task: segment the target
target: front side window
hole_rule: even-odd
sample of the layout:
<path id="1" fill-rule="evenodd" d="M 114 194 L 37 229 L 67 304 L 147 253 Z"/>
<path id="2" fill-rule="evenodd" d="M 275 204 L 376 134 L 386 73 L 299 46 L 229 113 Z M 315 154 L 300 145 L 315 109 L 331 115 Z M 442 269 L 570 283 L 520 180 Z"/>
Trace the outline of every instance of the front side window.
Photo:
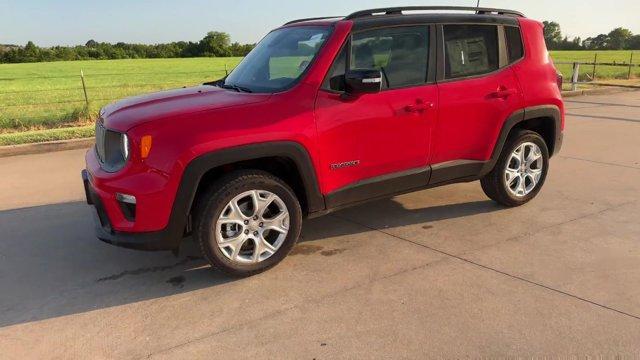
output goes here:
<path id="1" fill-rule="evenodd" d="M 445 79 L 452 79 L 489 73 L 499 69 L 498 42 L 497 27 L 493 25 L 443 25 L 444 32 L 445 54 Z"/>
<path id="2" fill-rule="evenodd" d="M 243 60 L 224 81 L 224 86 L 240 88 L 253 92 L 277 92 L 286 89 L 295 83 L 306 71 L 329 36 L 330 31 L 328 27 L 291 27 L 276 30 L 267 35 Z"/>
<path id="3" fill-rule="evenodd" d="M 424 84 L 427 79 L 427 72 L 429 41 L 428 27 L 424 26 L 414 26 L 410 27 L 394 27 L 360 32 L 353 35 L 351 41 L 349 68 L 365 70 L 373 69 L 380 70 L 383 75 L 383 88 L 396 88 Z"/>

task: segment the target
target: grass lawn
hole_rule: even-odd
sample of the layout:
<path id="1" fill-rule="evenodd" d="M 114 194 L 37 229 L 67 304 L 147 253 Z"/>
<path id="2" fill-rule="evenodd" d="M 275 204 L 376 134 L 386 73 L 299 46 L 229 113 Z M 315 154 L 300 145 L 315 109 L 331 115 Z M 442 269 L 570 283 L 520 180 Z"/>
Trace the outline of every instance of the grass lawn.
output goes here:
<path id="1" fill-rule="evenodd" d="M 91 137 L 94 135 L 94 125 L 86 125 L 88 126 L 59 128 L 31 131 L 17 132 L 0 134 L 0 146 L 11 145 L 45 142 L 58 140 L 77 139 Z"/>
<path id="2" fill-rule="evenodd" d="M 12 132 L 83 125 L 93 120 L 101 107 L 108 103 L 126 97 L 171 88 L 194 85 L 220 78 L 225 75 L 225 64 L 230 71 L 242 58 L 191 58 L 189 59 L 154 59 L 79 61 L 20 64 L 0 64 L 0 134 Z M 81 69 L 84 72 L 90 107 L 86 109 L 80 74 Z"/>
<path id="3" fill-rule="evenodd" d="M 92 123 L 99 109 L 106 104 L 125 97 L 172 88 L 196 85 L 225 76 L 225 67 L 231 71 L 242 58 L 192 58 L 188 59 L 143 59 L 58 62 L 23 64 L 0 64 L 0 145 L 65 139 L 92 135 Z M 593 62 L 595 51 L 554 51 L 550 53 L 556 62 Z M 628 69 L 603 66 L 597 68 L 597 79 L 601 81 L 607 79 L 626 78 Z M 628 62 L 631 51 L 598 51 L 598 62 Z M 86 109 L 80 74 L 81 69 L 84 73 L 90 106 Z M 569 81 L 572 71 L 572 65 L 557 65 L 566 78 L 565 82 Z M 581 66 L 581 79 L 587 79 L 593 70 L 591 66 Z M 635 51 L 634 64 L 640 64 L 640 51 Z M 634 69 L 634 77 L 640 78 L 640 67 Z"/>

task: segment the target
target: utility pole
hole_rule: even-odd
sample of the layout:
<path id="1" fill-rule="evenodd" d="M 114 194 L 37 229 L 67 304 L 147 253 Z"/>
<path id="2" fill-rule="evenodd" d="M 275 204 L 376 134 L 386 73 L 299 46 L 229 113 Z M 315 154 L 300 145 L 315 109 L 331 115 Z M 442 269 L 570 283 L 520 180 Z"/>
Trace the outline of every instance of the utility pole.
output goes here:
<path id="1" fill-rule="evenodd" d="M 477 6 L 475 7 L 479 8 L 480 6 L 480 0 L 477 0 Z"/>

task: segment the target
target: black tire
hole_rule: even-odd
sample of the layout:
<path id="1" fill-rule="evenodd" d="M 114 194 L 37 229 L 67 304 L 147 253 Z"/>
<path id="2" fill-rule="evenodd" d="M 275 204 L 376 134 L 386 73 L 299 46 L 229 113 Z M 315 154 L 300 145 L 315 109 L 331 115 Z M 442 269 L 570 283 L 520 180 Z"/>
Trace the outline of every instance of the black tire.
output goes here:
<path id="1" fill-rule="evenodd" d="M 270 269 L 284 259 L 289 253 L 298 240 L 300 234 L 302 221 L 302 211 L 298 200 L 293 190 L 282 180 L 266 172 L 254 170 L 242 170 L 225 175 L 198 199 L 198 204 L 195 210 L 193 238 L 199 245 L 204 256 L 211 264 L 214 269 L 220 270 L 232 276 L 245 277 L 254 275 Z M 230 201 L 238 195 L 251 190 L 268 191 L 278 196 L 284 203 L 289 213 L 289 228 L 285 239 L 275 253 L 261 262 L 250 264 L 243 264 L 233 261 L 225 255 L 218 245 L 215 232 L 215 223 Z"/>
<path id="2" fill-rule="evenodd" d="M 517 130 L 509 136 L 505 145 L 493 170 L 481 179 L 482 188 L 485 194 L 491 199 L 507 207 L 515 207 L 523 205 L 527 203 L 537 196 L 545 182 L 549 167 L 549 155 L 548 148 L 544 140 L 538 133 L 527 130 Z M 541 149 L 543 163 L 542 172 L 540 179 L 535 187 L 531 192 L 524 196 L 516 196 L 510 192 L 506 183 L 505 174 L 505 170 L 508 164 L 511 154 L 522 144 L 528 142 L 536 144 Z"/>

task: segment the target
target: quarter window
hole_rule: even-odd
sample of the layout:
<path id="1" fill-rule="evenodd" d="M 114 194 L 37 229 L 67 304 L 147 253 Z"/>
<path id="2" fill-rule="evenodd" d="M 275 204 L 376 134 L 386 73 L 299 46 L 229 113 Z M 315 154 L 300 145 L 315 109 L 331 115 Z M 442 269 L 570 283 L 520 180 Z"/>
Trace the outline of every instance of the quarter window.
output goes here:
<path id="1" fill-rule="evenodd" d="M 493 25 L 444 25 L 445 59 L 445 78 L 452 79 L 489 73 L 499 68 L 498 42 L 497 27 Z"/>
<path id="2" fill-rule="evenodd" d="M 515 62 L 523 57 L 524 55 L 522 40 L 520 30 L 518 27 L 506 26 L 505 31 L 506 42 L 509 60 L 510 64 Z"/>
<path id="3" fill-rule="evenodd" d="M 344 46 L 335 60 L 326 77 L 322 87 L 324 89 L 341 92 L 345 91 L 345 78 L 346 68 L 347 50 L 347 46 Z"/>
<path id="4" fill-rule="evenodd" d="M 395 88 L 425 84 L 427 77 L 428 51 L 429 47 L 428 26 L 413 26 L 411 27 L 396 27 L 360 32 L 353 35 L 351 40 L 350 69 L 373 69 L 380 70 L 383 75 L 383 88 Z"/>

